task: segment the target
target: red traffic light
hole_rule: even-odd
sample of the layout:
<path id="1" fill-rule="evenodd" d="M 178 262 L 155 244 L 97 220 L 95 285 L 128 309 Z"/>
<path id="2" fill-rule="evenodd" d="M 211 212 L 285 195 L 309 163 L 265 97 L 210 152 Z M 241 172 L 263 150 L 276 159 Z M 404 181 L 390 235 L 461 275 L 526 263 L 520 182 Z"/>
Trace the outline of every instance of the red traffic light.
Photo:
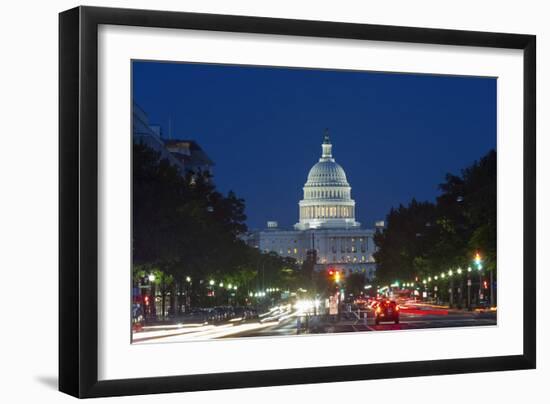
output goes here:
<path id="1" fill-rule="evenodd" d="M 335 272 L 333 269 L 329 269 L 328 274 L 329 276 L 333 276 Z"/>

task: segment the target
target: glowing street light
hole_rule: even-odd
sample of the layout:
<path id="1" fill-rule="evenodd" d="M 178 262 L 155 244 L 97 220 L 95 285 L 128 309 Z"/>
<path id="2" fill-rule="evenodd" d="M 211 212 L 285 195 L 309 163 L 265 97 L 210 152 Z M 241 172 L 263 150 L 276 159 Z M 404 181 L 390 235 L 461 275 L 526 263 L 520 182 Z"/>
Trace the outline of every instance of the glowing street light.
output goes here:
<path id="1" fill-rule="evenodd" d="M 187 276 L 186 279 L 186 280 L 189 284 L 191 281 L 191 277 Z"/>
<path id="2" fill-rule="evenodd" d="M 214 280 L 210 280 L 209 283 L 210 286 L 214 286 L 215 282 Z"/>
<path id="3" fill-rule="evenodd" d="M 156 278 L 154 274 L 150 274 L 148 277 L 148 279 L 150 282 L 154 282 Z"/>

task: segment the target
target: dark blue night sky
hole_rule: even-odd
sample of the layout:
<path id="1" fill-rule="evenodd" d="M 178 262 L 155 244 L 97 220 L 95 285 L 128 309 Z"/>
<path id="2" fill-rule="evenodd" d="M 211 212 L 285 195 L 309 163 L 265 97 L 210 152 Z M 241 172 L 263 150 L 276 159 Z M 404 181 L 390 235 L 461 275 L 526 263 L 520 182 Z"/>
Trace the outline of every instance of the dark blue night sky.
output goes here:
<path id="1" fill-rule="evenodd" d="M 221 191 L 233 190 L 245 199 L 249 228 L 263 228 L 267 220 L 277 220 L 281 226 L 290 226 L 298 221 L 298 204 L 309 169 L 319 160 L 324 128 L 329 129 L 333 146 L 333 156 L 346 172 L 356 204 L 356 219 L 370 228 L 375 220 L 384 219 L 390 208 L 409 201 L 414 197 L 420 200 L 433 200 L 438 194 L 437 186 L 448 172 L 457 173 L 496 146 L 496 78 L 486 78 L 340 71 L 175 63 L 133 62 L 133 99 L 148 113 L 151 123 L 160 124 L 166 137 L 171 117 L 172 138 L 195 139 L 214 161 L 215 182 Z"/>

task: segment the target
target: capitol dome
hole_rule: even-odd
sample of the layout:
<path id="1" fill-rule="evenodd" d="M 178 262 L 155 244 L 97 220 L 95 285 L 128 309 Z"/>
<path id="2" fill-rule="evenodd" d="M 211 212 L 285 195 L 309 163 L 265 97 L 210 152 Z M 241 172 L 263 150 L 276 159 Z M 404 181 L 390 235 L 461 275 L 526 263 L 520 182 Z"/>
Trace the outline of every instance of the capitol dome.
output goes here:
<path id="1" fill-rule="evenodd" d="M 333 160 L 321 161 L 319 162 L 312 167 L 308 175 L 306 186 L 349 186 L 347 181 L 345 172 L 341 166 Z"/>
<path id="2" fill-rule="evenodd" d="M 304 188 L 304 198 L 299 202 L 300 214 L 300 221 L 295 225 L 295 229 L 304 230 L 318 228 L 340 228 L 359 227 L 359 223 L 355 221 L 355 203 L 351 196 L 351 188 L 347 180 L 344 169 L 336 163 L 332 155 L 332 145 L 328 133 L 325 134 L 322 146 L 322 155 L 318 162 L 310 170 Z"/>

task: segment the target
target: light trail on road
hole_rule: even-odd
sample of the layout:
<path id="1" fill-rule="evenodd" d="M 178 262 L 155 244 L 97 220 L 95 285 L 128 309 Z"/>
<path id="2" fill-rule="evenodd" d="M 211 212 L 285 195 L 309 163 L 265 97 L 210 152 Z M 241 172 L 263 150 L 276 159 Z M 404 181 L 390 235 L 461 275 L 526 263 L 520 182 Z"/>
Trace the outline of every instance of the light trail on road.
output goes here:
<path id="1" fill-rule="evenodd" d="M 181 329 L 178 331 L 159 331 L 141 332 L 134 336 L 133 343 L 139 344 L 144 343 L 171 342 L 176 342 L 205 339 L 204 340 L 226 337 L 235 334 L 257 331 L 261 329 L 279 324 L 279 321 L 265 321 L 260 323 L 260 322 L 237 324 L 233 323 L 220 325 L 208 325 L 196 327 L 192 327 L 185 329 Z"/>

